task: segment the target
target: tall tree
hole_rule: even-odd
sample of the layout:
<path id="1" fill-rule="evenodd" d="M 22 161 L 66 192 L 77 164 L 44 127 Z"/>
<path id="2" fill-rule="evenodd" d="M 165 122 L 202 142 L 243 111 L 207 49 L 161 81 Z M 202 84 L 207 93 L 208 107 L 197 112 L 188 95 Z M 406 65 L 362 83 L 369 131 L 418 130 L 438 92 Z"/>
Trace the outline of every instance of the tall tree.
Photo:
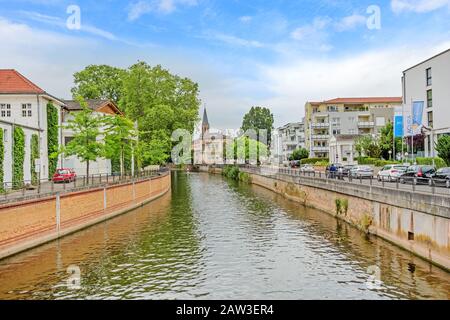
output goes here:
<path id="1" fill-rule="evenodd" d="M 74 119 L 69 120 L 67 125 L 63 128 L 73 131 L 73 139 L 64 147 L 58 152 L 62 153 L 66 156 L 76 155 L 81 162 L 86 162 L 86 176 L 89 177 L 90 162 L 96 160 L 104 155 L 104 144 L 96 139 L 101 135 L 100 128 L 103 123 L 103 119 L 94 115 L 92 110 L 88 108 L 87 104 L 83 98 L 79 97 L 76 98 L 82 107 L 82 111 L 76 113 Z"/>
<path id="2" fill-rule="evenodd" d="M 301 161 L 299 160 L 307 159 L 309 156 L 309 151 L 304 148 L 300 148 L 295 150 L 294 151 L 290 159 L 291 161 L 294 160 Z"/>
<path id="3" fill-rule="evenodd" d="M 75 86 L 71 90 L 74 97 L 81 96 L 87 99 L 108 99 L 118 104 L 122 96 L 123 86 L 123 80 L 127 71 L 122 69 L 106 65 L 90 65 L 83 70 L 74 74 L 74 80 Z"/>
<path id="4" fill-rule="evenodd" d="M 125 170 L 125 159 L 126 151 L 130 149 L 131 145 L 137 136 L 137 133 L 134 127 L 134 123 L 129 119 L 125 117 L 121 116 L 108 116 L 104 118 L 105 130 L 105 156 L 110 159 L 112 159 L 118 156 L 120 163 L 120 172 L 123 177 Z"/>
<path id="5" fill-rule="evenodd" d="M 438 153 L 438 156 L 443 159 L 448 166 L 450 166 L 450 136 L 445 135 L 440 138 L 436 144 L 436 149 Z"/>
<path id="6" fill-rule="evenodd" d="M 250 111 L 244 116 L 242 125 L 241 129 L 245 132 L 248 130 L 256 130 L 258 137 L 257 135 L 258 140 L 261 140 L 259 136 L 259 130 L 267 130 L 267 145 L 271 145 L 271 138 L 274 121 L 274 116 L 268 108 L 260 107 L 252 107 Z"/>

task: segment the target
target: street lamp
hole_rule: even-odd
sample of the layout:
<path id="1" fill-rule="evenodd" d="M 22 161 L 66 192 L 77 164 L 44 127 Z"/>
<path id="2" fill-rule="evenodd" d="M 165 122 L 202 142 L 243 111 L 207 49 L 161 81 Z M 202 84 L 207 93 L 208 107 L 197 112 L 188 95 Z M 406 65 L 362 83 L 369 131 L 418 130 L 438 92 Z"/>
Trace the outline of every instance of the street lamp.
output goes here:
<path id="1" fill-rule="evenodd" d="M 389 150 L 389 159 L 392 160 L 392 150 Z"/>

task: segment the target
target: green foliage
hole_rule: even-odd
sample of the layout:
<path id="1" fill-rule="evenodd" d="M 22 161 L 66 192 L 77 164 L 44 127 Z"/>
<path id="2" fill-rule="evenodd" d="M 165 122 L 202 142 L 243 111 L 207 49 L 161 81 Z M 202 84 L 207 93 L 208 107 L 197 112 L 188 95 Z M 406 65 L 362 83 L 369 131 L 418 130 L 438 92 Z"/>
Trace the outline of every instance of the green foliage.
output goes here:
<path id="1" fill-rule="evenodd" d="M 239 172 L 239 173 L 238 177 L 239 181 L 246 183 L 251 183 L 251 178 L 250 174 L 249 174 L 245 172 Z"/>
<path id="2" fill-rule="evenodd" d="M 137 150 L 137 158 L 143 168 L 149 165 L 162 165 L 166 163 L 170 156 L 171 147 L 172 145 L 170 137 L 165 130 L 157 130 L 153 131 L 149 141 L 140 141 Z"/>
<path id="3" fill-rule="evenodd" d="M 3 192 L 4 190 L 4 148 L 4 130 L 0 128 L 0 191 Z"/>
<path id="4" fill-rule="evenodd" d="M 241 129 L 245 132 L 248 130 L 255 130 L 257 134 L 257 140 L 264 142 L 259 136 L 259 130 L 267 130 L 267 144 L 270 145 L 271 141 L 271 135 L 273 127 L 274 121 L 274 116 L 268 108 L 260 107 L 252 107 L 251 109 L 244 117 Z"/>
<path id="5" fill-rule="evenodd" d="M 76 113 L 74 119 L 68 121 L 68 123 L 65 127 L 65 129 L 72 130 L 73 134 L 73 139 L 63 148 L 58 152 L 60 153 L 64 153 L 65 156 L 70 156 L 75 155 L 82 162 L 86 162 L 86 176 L 89 176 L 89 163 L 104 155 L 104 145 L 99 141 L 97 139 L 100 134 L 100 128 L 103 123 L 103 119 L 93 115 L 93 111 L 87 107 L 87 105 L 83 98 L 77 96 L 77 99 L 80 104 L 82 111 Z M 57 157 L 58 153 L 52 154 L 52 157 Z"/>
<path id="6" fill-rule="evenodd" d="M 225 166 L 222 172 L 223 175 L 228 178 L 238 181 L 240 172 L 239 167 L 235 166 Z"/>
<path id="7" fill-rule="evenodd" d="M 301 161 L 301 164 L 313 164 L 313 165 L 319 162 L 323 162 L 325 161 L 328 165 L 328 160 L 324 158 L 310 158 L 306 159 L 302 159 Z"/>
<path id="8" fill-rule="evenodd" d="M 295 149 L 290 159 L 291 161 L 293 160 L 300 161 L 309 157 L 309 152 L 305 148 Z"/>
<path id="9" fill-rule="evenodd" d="M 140 135 L 139 139 L 143 144 L 143 151 L 148 161 L 155 163 L 169 160 L 172 142 L 169 138 L 176 129 L 184 129 L 192 134 L 199 119 L 198 114 L 200 103 L 198 85 L 190 80 L 173 74 L 159 66 L 151 67 L 144 62 L 139 62 L 129 68 L 124 78 L 123 97 L 120 102 L 120 106 L 133 121 L 138 121 Z M 156 153 L 151 150 L 151 146 L 157 147 Z M 163 141 L 157 141 L 157 137 L 163 137 Z"/>
<path id="10" fill-rule="evenodd" d="M 24 182 L 24 172 L 23 167 L 24 169 L 25 147 L 25 135 L 22 127 L 14 127 L 13 136 L 14 143 L 13 150 L 13 189 L 18 189 L 22 187 Z"/>
<path id="11" fill-rule="evenodd" d="M 444 136 L 440 137 L 437 143 L 436 144 L 436 149 L 440 158 L 444 160 L 447 166 L 450 166 L 450 138 L 449 134 Z"/>
<path id="12" fill-rule="evenodd" d="M 361 157 L 361 156 L 365 155 L 372 158 L 376 158 L 378 159 L 381 157 L 382 153 L 382 149 L 378 141 L 370 135 L 364 135 L 360 137 L 355 141 L 355 149 Z"/>
<path id="13" fill-rule="evenodd" d="M 349 202 L 348 204 L 348 199 L 343 199 L 337 198 L 336 200 L 335 198 L 336 214 L 339 215 L 344 215 L 346 216 L 348 212 Z"/>
<path id="14" fill-rule="evenodd" d="M 234 154 L 234 158 L 243 162 L 248 161 L 257 161 L 259 164 L 260 158 L 268 155 L 268 147 L 264 144 L 246 136 L 242 136 L 234 140 L 233 146 L 229 146 L 233 149 Z"/>
<path id="15" fill-rule="evenodd" d="M 48 178 L 51 179 L 57 168 L 58 161 L 57 157 L 53 157 L 52 155 L 58 152 L 58 111 L 50 101 L 47 105 L 47 132 L 48 154 L 49 162 L 48 166 L 49 174 Z"/>
<path id="16" fill-rule="evenodd" d="M 417 164 L 420 165 L 433 165 L 433 158 L 427 158 L 417 157 L 416 160 Z M 436 157 L 438 158 L 434 158 L 434 164 L 438 169 L 441 168 L 446 167 L 446 164 L 444 160 L 440 158 Z"/>
<path id="17" fill-rule="evenodd" d="M 35 160 L 39 158 L 40 154 L 39 153 L 39 138 L 37 134 L 33 134 L 31 138 L 30 154 L 30 158 L 31 166 L 30 164 L 31 172 L 31 176 L 32 184 L 35 185 L 38 183 L 38 175 L 35 169 Z"/>
<path id="18" fill-rule="evenodd" d="M 74 79 L 75 87 L 71 90 L 74 98 L 81 96 L 87 99 L 107 99 L 117 103 L 120 101 L 123 89 L 123 81 L 126 71 L 122 69 L 113 67 L 106 65 L 90 65 L 83 70 L 74 74 Z"/>

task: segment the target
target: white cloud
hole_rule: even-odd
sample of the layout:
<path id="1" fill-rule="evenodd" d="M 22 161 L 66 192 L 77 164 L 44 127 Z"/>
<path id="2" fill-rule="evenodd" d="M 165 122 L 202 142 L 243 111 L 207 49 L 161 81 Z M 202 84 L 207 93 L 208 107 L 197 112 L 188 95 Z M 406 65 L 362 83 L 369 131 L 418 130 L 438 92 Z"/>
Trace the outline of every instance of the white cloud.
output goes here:
<path id="1" fill-rule="evenodd" d="M 252 21 L 253 17 L 249 16 L 243 16 L 239 18 L 239 21 L 242 23 L 250 23 Z"/>
<path id="2" fill-rule="evenodd" d="M 263 43 L 255 40 L 250 40 L 242 38 L 232 35 L 230 35 L 218 32 L 205 32 L 204 38 L 212 40 L 221 42 L 234 47 L 260 48 L 266 47 Z"/>
<path id="3" fill-rule="evenodd" d="M 424 13 L 433 11 L 441 8 L 447 6 L 450 8 L 450 0 L 391 0 L 391 6 L 392 10 L 396 13 L 407 12 L 409 11 L 419 13 Z"/>
<path id="4" fill-rule="evenodd" d="M 359 14 L 354 14 L 350 16 L 348 16 L 343 18 L 335 24 L 335 26 L 336 30 L 340 32 L 350 30 L 362 25 L 365 25 L 367 21 L 367 17 L 364 16 Z"/>
<path id="5" fill-rule="evenodd" d="M 169 14 L 175 11 L 178 5 L 191 6 L 195 6 L 198 4 L 197 0 L 154 0 L 150 1 L 146 0 L 141 0 L 134 3 L 129 6 L 128 17 L 128 21 L 133 21 L 139 19 L 143 15 L 153 12 L 156 12 L 164 14 Z"/>
<path id="6" fill-rule="evenodd" d="M 331 20 L 330 18 L 326 17 L 316 17 L 313 22 L 312 24 L 306 25 L 298 28 L 294 30 L 291 34 L 291 38 L 301 41 L 310 38 L 314 38 L 320 36 L 325 28 L 330 24 Z"/>

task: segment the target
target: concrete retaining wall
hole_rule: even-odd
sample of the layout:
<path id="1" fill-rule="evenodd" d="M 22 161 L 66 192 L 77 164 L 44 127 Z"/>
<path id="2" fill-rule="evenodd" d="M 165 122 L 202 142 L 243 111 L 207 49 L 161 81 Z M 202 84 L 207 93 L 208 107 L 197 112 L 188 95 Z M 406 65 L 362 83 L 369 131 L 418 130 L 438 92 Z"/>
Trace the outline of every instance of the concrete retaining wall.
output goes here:
<path id="1" fill-rule="evenodd" d="M 171 189 L 171 182 L 170 173 L 165 173 L 164 175 L 136 182 L 76 192 L 0 206 L 0 259 L 45 243 L 132 210 L 165 194 Z"/>

